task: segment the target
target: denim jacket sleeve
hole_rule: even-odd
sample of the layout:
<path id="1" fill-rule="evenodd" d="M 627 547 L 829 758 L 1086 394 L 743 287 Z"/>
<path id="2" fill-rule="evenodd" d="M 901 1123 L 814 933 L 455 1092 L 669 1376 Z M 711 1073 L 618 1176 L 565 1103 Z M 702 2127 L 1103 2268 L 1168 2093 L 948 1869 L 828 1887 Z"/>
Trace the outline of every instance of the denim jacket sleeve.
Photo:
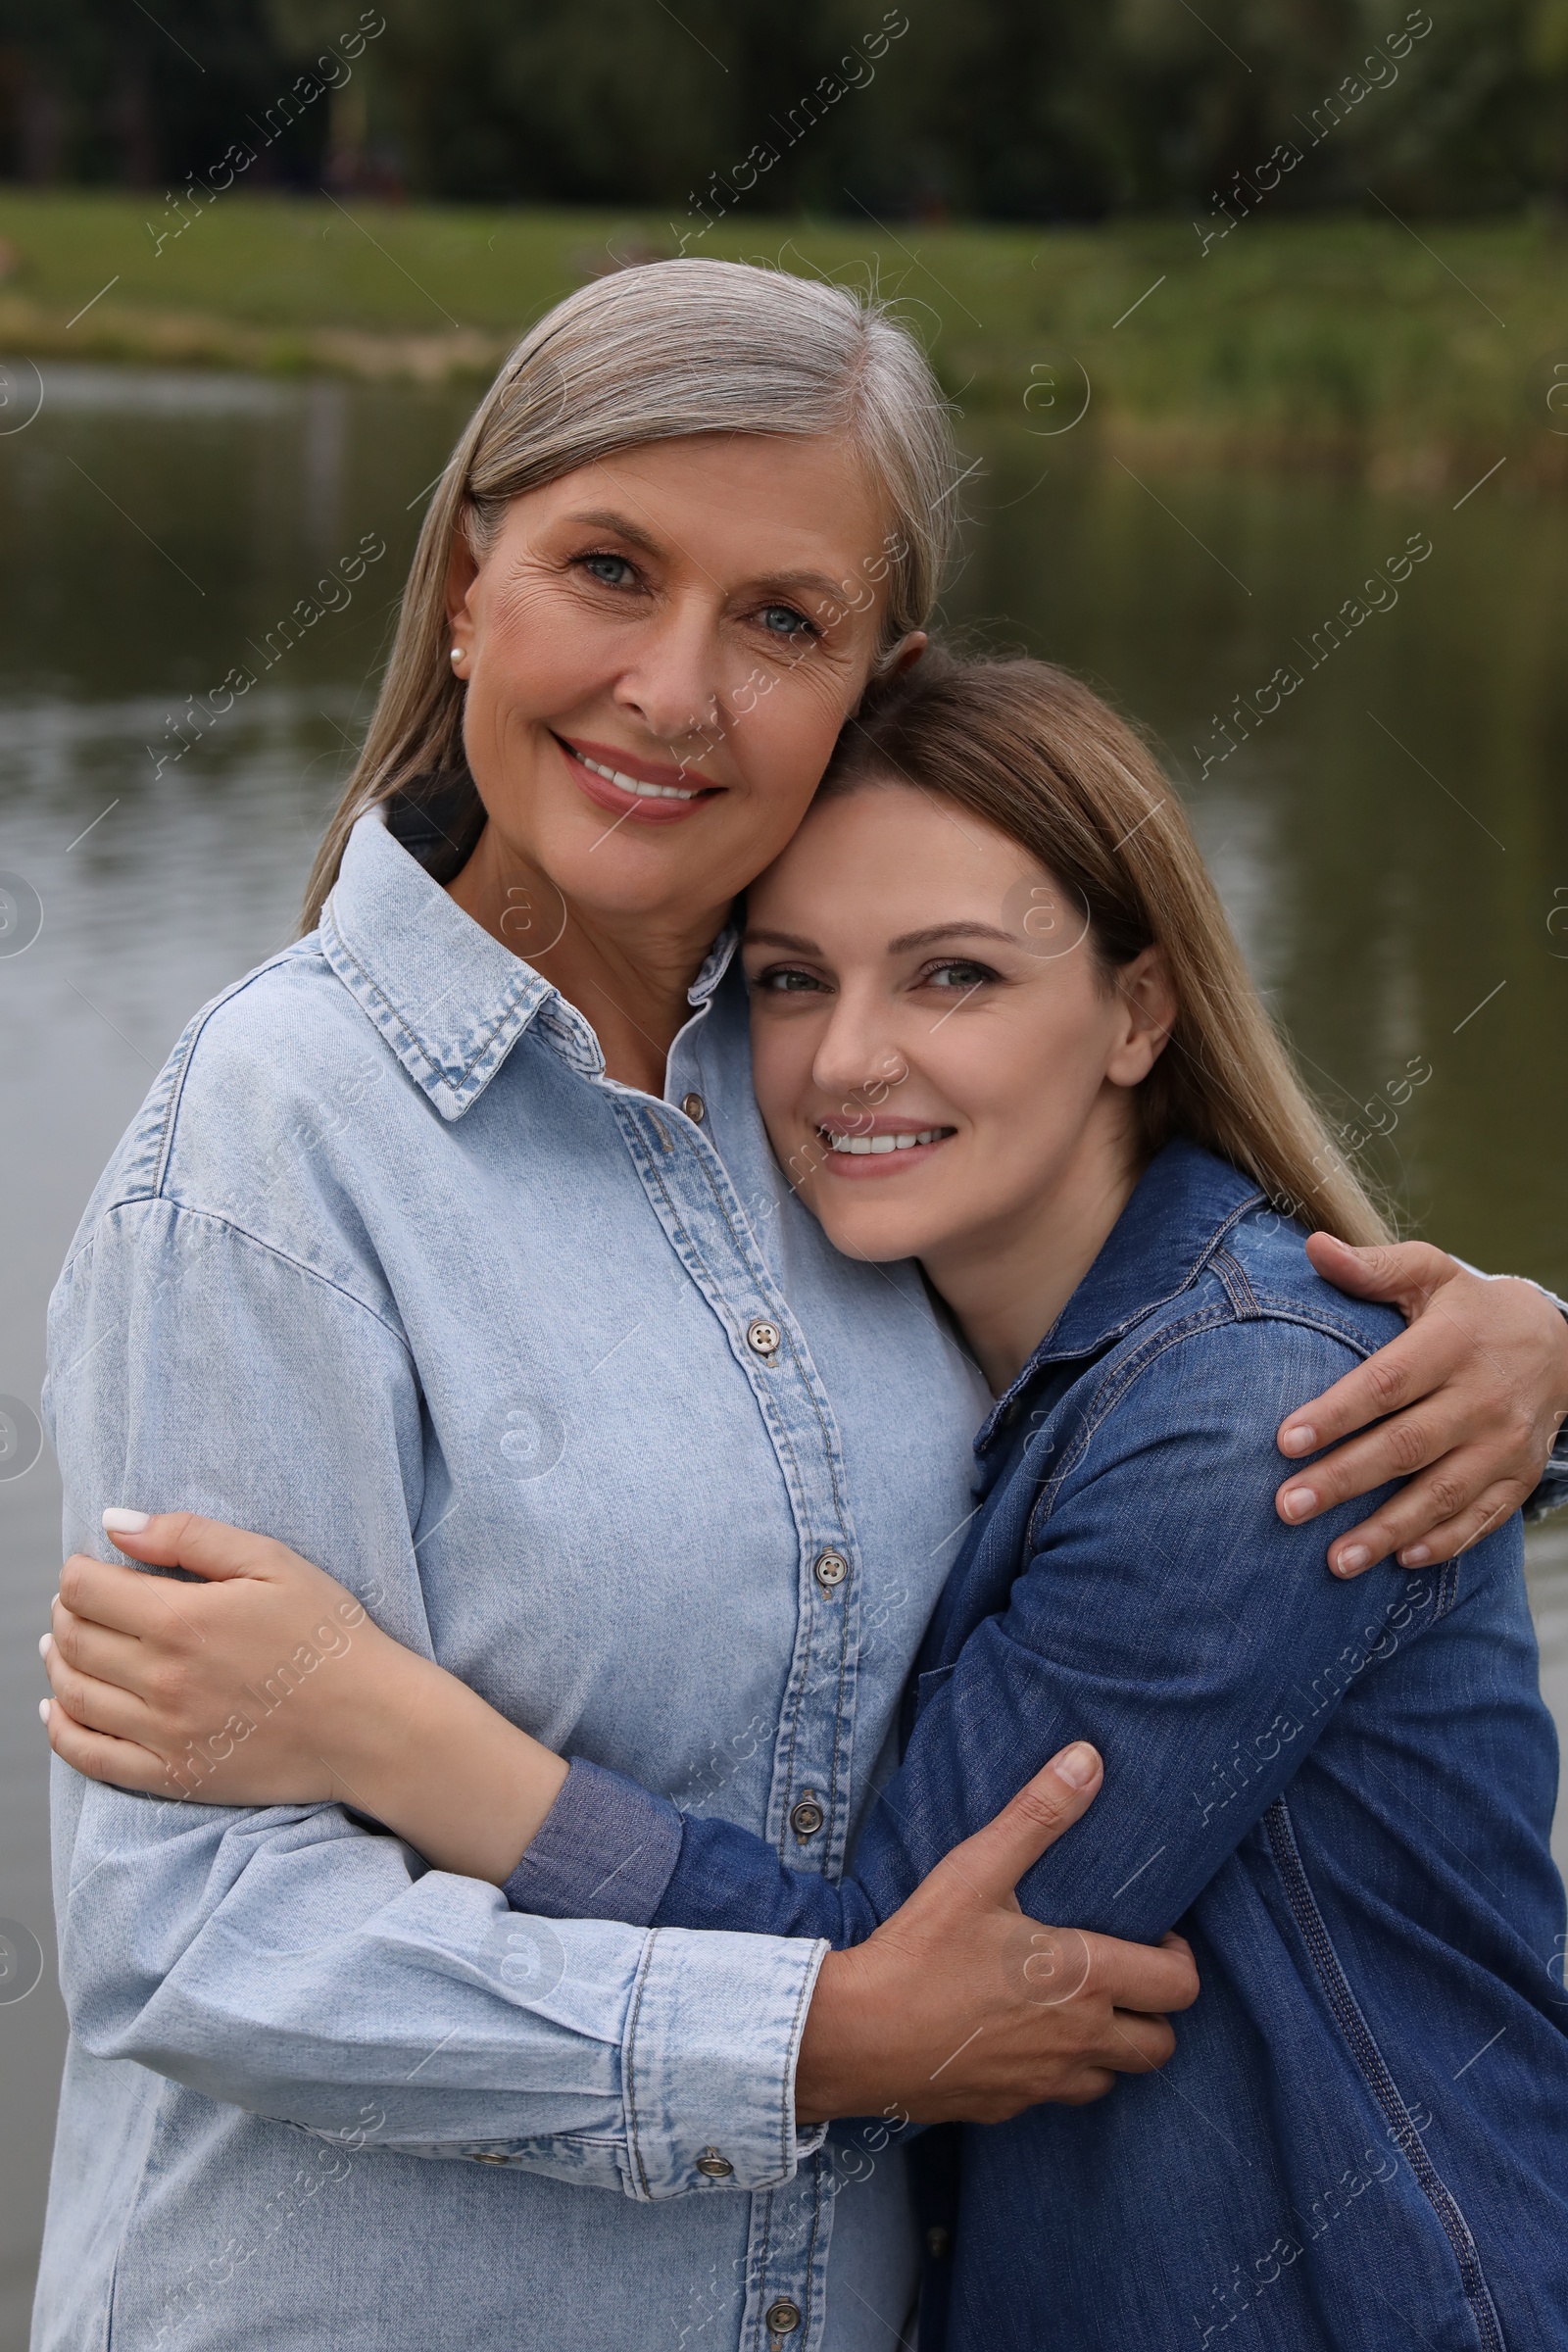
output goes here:
<path id="1" fill-rule="evenodd" d="M 695 2160 L 720 2152 L 726 2188 L 749 2189 L 790 2178 L 797 2159 L 792 2095 L 796 2050 L 822 1945 L 642 1930 L 603 1921 L 521 1921 L 494 1886 L 426 1869 L 405 1846 L 331 1804 L 244 1810 L 153 1800 L 87 1782 L 55 1765 L 56 1881 L 63 1984 L 74 2033 L 93 2056 L 134 2061 L 203 2093 L 316 2132 L 416 2154 L 508 2162 L 645 2201 L 711 2188 Z M 103 1554 L 102 1507 L 189 1508 L 276 1533 L 338 1575 L 407 1642 L 429 1651 L 414 1544 L 424 1480 L 420 1394 L 401 1332 L 339 1285 L 216 1217 L 153 1197 L 110 1204 L 63 1277 L 52 1307 L 49 1416 L 65 1478 L 67 1544 Z"/>
<path id="2" fill-rule="evenodd" d="M 1163 1332 L 1111 1402 L 1097 1391 L 1084 1409 L 1075 1449 L 1054 1456 L 1032 1515 L 1022 1574 L 1000 1588 L 954 1660 L 921 1678 L 919 1711 L 903 1764 L 874 1808 L 843 1884 L 788 1869 L 765 1842 L 717 1820 L 684 1820 L 671 1873 L 648 1915 L 657 1921 L 827 1936 L 836 1946 L 859 1940 L 906 1898 L 946 1850 L 979 1828 L 1065 1742 L 1087 1737 L 1105 1758 L 1105 1783 L 1092 1809 L 1024 1880 L 1019 1898 L 1034 1915 L 1137 1939 L 1154 1939 L 1175 1922 L 1294 1774 L 1356 1678 L 1434 1622 L 1446 1572 L 1380 1568 L 1349 1584 L 1328 1574 L 1323 1547 L 1366 1509 L 1364 1500 L 1295 1531 L 1277 1518 L 1274 1433 L 1293 1400 L 1330 1386 L 1361 1352 L 1320 1329 L 1270 1318 Z M 664 1834 L 664 1803 L 617 1780 L 613 1806 L 598 1791 L 589 1800 L 629 1848 Z M 1489 1550 L 1517 1539 L 1505 1528 L 1467 1556 L 1466 1574 L 1485 1574 Z M 572 1829 L 569 1814 L 540 1833 L 555 1845 Z M 584 1817 L 572 1775 L 560 1801 Z M 614 1870 L 616 1853 L 600 1850 L 597 1877 Z"/>

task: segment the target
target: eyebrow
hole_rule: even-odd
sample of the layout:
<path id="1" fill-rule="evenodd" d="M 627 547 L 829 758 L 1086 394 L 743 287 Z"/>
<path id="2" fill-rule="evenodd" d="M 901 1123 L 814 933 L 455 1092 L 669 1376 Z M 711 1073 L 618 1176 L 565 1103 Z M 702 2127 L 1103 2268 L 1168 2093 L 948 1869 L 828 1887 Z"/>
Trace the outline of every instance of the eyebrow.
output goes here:
<path id="1" fill-rule="evenodd" d="M 1015 947 L 1018 943 L 1015 935 L 998 926 L 974 921 L 956 921 L 930 927 L 902 935 L 889 943 L 889 953 L 903 953 L 960 939 L 985 939 Z"/>
<path id="2" fill-rule="evenodd" d="M 744 935 L 743 946 L 766 946 L 820 957 L 821 951 L 817 943 L 802 936 L 771 930 L 749 927 Z"/>
<path id="3" fill-rule="evenodd" d="M 934 926 L 901 935 L 888 943 L 888 954 L 902 954 L 956 940 L 986 939 L 1016 947 L 1018 943 L 1014 935 L 999 927 L 976 921 L 958 921 Z M 759 928 L 748 928 L 743 944 L 750 946 L 766 946 L 820 957 L 822 951 L 816 943 L 803 936 Z"/>
<path id="4" fill-rule="evenodd" d="M 566 518 L 573 525 L 607 531 L 635 545 L 650 555 L 659 555 L 665 552 L 655 537 L 617 513 L 610 510 L 579 511 Z"/>

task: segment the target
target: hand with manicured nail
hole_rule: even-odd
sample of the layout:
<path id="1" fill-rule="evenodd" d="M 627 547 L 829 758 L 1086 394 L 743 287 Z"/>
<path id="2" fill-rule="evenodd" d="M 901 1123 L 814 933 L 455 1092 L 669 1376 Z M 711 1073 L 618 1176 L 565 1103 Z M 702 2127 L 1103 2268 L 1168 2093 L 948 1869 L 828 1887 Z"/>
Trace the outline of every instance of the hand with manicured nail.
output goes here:
<path id="1" fill-rule="evenodd" d="M 50 1635 L 39 1644 L 55 1696 L 41 1708 L 56 1753 L 84 1776 L 122 1788 L 212 1805 L 342 1802 L 388 1825 L 438 1867 L 500 1884 L 511 1873 L 561 1789 L 567 1766 L 431 1660 L 390 1640 L 345 1587 L 281 1543 L 192 1514 L 106 1509 L 103 1524 L 122 1552 L 149 1566 L 180 1568 L 200 1582 L 172 1581 L 76 1553 L 65 1565 Z"/>

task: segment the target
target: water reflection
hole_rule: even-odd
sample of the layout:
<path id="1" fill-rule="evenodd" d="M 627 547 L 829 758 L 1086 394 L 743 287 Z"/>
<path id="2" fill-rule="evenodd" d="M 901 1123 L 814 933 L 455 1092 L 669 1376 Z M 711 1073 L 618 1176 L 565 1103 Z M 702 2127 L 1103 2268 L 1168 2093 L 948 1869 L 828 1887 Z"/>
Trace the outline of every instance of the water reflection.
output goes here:
<path id="1" fill-rule="evenodd" d="M 1509 502 L 1495 484 L 1454 513 L 1447 500 L 1379 499 L 1332 482 L 1129 475 L 1077 433 L 1047 444 L 970 426 L 972 525 L 949 618 L 970 640 L 1045 653 L 1083 671 L 1153 729 L 1184 791 L 1249 956 L 1337 1117 L 1388 1128 L 1377 1164 L 1413 1217 L 1483 1264 L 1533 1271 L 1568 1289 L 1568 1111 L 1557 1048 L 1568 1004 L 1568 941 L 1546 927 L 1568 899 L 1568 670 L 1561 659 L 1567 554 L 1557 511 Z M 467 410 L 462 398 L 226 377 L 48 368 L 41 415 L 0 452 L 0 862 L 37 892 L 43 928 L 22 954 L 0 956 L 0 1105 L 13 1147 L 0 1161 L 0 1391 L 37 1404 L 44 1299 L 96 1173 L 193 1007 L 291 935 L 306 868 L 368 712 L 423 499 Z M 34 1650 L 57 1567 L 58 1493 L 48 1460 L 1 1487 L 0 1909 L 45 1945 L 50 1971 L 24 2003 L 0 2007 L 0 2058 L 10 2129 L 0 2160 L 0 2348 L 21 2344 L 59 2055 Z M 387 543 L 345 609 L 325 614 L 263 669 L 270 632 L 366 532 Z M 1553 1706 L 1568 1722 L 1568 1536 L 1540 1545 L 1536 1589 Z M 1433 554 L 1311 667 L 1313 633 L 1415 533 Z M 170 724 L 241 662 L 260 682 L 172 760 Z M 1288 662 L 1302 684 L 1261 716 L 1258 689 Z M 1397 1094 L 1412 1059 L 1432 1074 Z"/>

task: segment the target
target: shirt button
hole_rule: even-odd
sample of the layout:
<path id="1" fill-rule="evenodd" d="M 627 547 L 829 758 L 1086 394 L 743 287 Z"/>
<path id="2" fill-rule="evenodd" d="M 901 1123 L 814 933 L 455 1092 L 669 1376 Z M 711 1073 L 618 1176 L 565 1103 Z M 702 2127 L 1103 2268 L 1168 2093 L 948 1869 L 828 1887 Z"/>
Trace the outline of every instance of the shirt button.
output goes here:
<path id="1" fill-rule="evenodd" d="M 790 1822 L 797 1838 L 803 1841 L 814 1835 L 822 1828 L 825 1818 L 823 1809 L 816 1799 L 814 1790 L 808 1788 L 789 1814 Z"/>
<path id="2" fill-rule="evenodd" d="M 814 1561 L 813 1572 L 816 1580 L 825 1591 L 834 1591 L 845 1582 L 851 1572 L 850 1562 L 845 1555 L 834 1549 L 825 1549 Z"/>
<path id="3" fill-rule="evenodd" d="M 765 2324 L 770 2332 L 776 2335 L 783 2335 L 793 2332 L 800 2326 L 802 2315 L 799 2307 L 790 2298 L 782 2297 L 769 2306 L 764 2316 Z"/>
<path id="4" fill-rule="evenodd" d="M 708 2179 L 721 2180 L 732 2176 L 734 2166 L 713 2147 L 706 2147 L 696 2159 L 696 2169 Z"/>
<path id="5" fill-rule="evenodd" d="M 926 2231 L 926 2243 L 929 2254 L 937 2260 L 946 2256 L 951 2246 L 951 2233 L 947 2228 L 940 2226 L 934 2226 Z"/>
<path id="6" fill-rule="evenodd" d="M 779 1327 L 771 1321 L 760 1318 L 749 1323 L 746 1336 L 748 1344 L 755 1352 L 763 1357 L 770 1357 L 776 1353 L 780 1346 L 782 1337 Z"/>
<path id="7" fill-rule="evenodd" d="M 689 1092 L 683 1097 L 681 1106 L 686 1116 L 695 1123 L 702 1123 L 706 1113 L 706 1106 L 703 1097 L 695 1092 Z"/>

